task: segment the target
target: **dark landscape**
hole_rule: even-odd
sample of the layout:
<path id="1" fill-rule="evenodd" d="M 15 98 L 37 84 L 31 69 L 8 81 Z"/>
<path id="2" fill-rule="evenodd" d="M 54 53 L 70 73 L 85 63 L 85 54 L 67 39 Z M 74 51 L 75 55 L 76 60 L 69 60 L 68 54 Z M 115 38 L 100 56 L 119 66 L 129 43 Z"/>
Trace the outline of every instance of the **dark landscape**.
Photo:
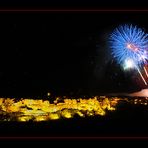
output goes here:
<path id="1" fill-rule="evenodd" d="M 3 115 L 1 115 L 0 128 L 0 137 L 55 137 L 59 138 L 66 137 L 73 137 L 77 138 L 82 137 L 148 137 L 148 106 L 140 103 L 135 104 L 131 101 L 139 97 L 138 100 L 147 100 L 148 94 L 138 96 L 136 92 L 147 89 L 148 76 L 146 72 L 148 71 L 148 66 L 146 62 L 141 64 L 140 76 L 136 69 L 126 66 L 130 69 L 124 69 L 124 66 L 119 64 L 111 53 L 109 42 L 109 37 L 113 30 L 121 24 L 132 24 L 137 26 L 148 32 L 147 16 L 148 12 L 127 12 L 100 11 L 94 12 L 64 12 L 52 12 L 16 12 L 0 12 L 0 31 L 1 35 L 0 40 L 0 54 L 1 58 L 0 67 L 0 98 L 6 98 L 24 98 L 45 98 L 54 103 L 54 98 L 60 96 L 67 96 L 70 98 L 78 98 L 84 96 L 89 97 L 106 95 L 112 95 L 116 97 L 128 98 L 125 100 L 123 99 L 116 104 L 115 111 L 106 110 L 105 116 L 98 115 L 83 117 L 75 116 L 72 118 L 61 118 L 58 120 L 53 120 L 36 122 L 31 120 L 26 122 L 10 121 L 3 121 Z M 127 44 L 130 48 L 133 46 Z"/>
<path id="2" fill-rule="evenodd" d="M 147 106 L 141 105 L 135 105 L 123 100 L 117 104 L 117 110 L 113 112 L 108 111 L 106 115 L 104 116 L 100 116 L 86 117 L 84 118 L 80 117 L 76 117 L 69 119 L 63 119 L 47 121 L 37 122 L 30 121 L 28 122 L 17 122 L 13 121 L 9 122 L 1 122 L 0 129 L 0 136 L 3 137 L 49 137 L 53 138 L 72 137 L 78 138 L 79 137 L 147 137 L 148 135 L 148 130 L 147 126 L 148 122 L 148 110 Z"/>

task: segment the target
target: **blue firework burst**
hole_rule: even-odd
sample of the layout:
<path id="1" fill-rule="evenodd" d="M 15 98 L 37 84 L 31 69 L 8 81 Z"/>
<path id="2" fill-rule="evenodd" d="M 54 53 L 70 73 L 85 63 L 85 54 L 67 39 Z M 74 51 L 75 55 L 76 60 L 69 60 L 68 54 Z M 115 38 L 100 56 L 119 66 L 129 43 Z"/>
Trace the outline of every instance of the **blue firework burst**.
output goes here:
<path id="1" fill-rule="evenodd" d="M 127 59 L 133 60 L 133 62 L 137 65 L 145 64 L 147 62 L 148 58 L 148 34 L 145 33 L 142 29 L 137 27 L 138 26 L 129 25 L 125 24 L 127 25 L 122 25 L 115 29 L 110 36 L 109 41 L 110 39 L 110 45 L 113 57 L 116 59 L 119 64 L 121 64 Z"/>

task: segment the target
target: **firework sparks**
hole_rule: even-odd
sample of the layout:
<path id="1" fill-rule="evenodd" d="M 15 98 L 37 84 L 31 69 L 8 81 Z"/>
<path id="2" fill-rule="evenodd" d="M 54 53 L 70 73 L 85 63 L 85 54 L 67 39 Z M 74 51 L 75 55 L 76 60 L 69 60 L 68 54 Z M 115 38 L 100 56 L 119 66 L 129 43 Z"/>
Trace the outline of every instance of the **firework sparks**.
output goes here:
<path id="1" fill-rule="evenodd" d="M 132 68 L 136 67 L 135 66 L 135 64 L 132 59 L 126 59 L 123 65 L 124 70 Z"/>
<path id="2" fill-rule="evenodd" d="M 137 70 L 141 77 L 145 85 L 147 85 L 147 83 L 145 79 L 140 70 L 140 69 L 143 65 L 147 63 L 148 57 L 147 53 L 148 39 L 148 34 L 145 34 L 144 31 L 136 26 L 130 25 L 122 25 L 120 26 L 114 30 L 110 37 L 111 48 L 113 57 L 115 58 L 118 63 L 122 65 L 124 70 L 135 68 Z M 145 73 L 148 78 L 148 73 L 145 67 L 144 68 Z"/>
<path id="3" fill-rule="evenodd" d="M 148 34 L 145 34 L 142 29 L 135 27 L 137 26 L 129 25 L 122 25 L 124 26 L 120 26 L 114 30 L 110 37 L 110 39 L 112 54 L 115 58 L 119 64 L 123 64 L 126 58 L 127 59 L 132 59 L 136 65 L 140 65 L 146 63 L 146 62 L 148 58 L 146 50 L 147 49 L 148 41 Z"/>

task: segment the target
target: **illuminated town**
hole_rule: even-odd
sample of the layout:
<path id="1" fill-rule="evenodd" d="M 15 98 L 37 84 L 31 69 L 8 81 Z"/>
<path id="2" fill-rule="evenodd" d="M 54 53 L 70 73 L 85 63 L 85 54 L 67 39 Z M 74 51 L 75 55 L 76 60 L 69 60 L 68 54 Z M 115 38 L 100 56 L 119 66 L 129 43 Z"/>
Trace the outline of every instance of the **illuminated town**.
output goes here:
<path id="1" fill-rule="evenodd" d="M 99 96 L 95 96 L 91 98 L 81 98 L 75 99 L 77 98 L 71 98 L 71 99 L 65 96 L 63 97 L 56 97 L 52 104 L 49 100 L 45 99 L 28 99 L 22 98 L 18 100 L 19 99 L 11 98 L 0 98 L 0 111 L 1 121 L 16 121 L 20 122 L 31 121 L 42 121 L 57 120 L 63 118 L 67 118 L 80 117 L 85 118 L 83 117 L 98 116 L 104 116 L 109 112 L 113 112 L 117 110 L 117 105 L 122 101 L 126 101 L 127 103 L 131 103 L 134 105 L 138 105 L 136 104 L 143 105 L 147 105 L 148 103 L 148 98 L 146 97 L 140 97 L 142 98 L 135 97 L 131 99 L 127 98 L 115 97 Z"/>

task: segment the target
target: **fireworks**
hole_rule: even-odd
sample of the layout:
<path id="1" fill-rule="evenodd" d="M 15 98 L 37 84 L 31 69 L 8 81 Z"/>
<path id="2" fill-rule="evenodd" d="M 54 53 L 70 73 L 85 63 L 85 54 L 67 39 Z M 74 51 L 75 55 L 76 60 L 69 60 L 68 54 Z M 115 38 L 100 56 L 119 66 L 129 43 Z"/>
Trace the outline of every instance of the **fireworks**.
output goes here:
<path id="1" fill-rule="evenodd" d="M 115 58 L 118 63 L 122 65 L 124 70 L 135 68 L 138 72 L 142 79 L 145 85 L 147 85 L 147 83 L 140 70 L 140 67 L 143 67 L 146 63 L 147 65 L 148 55 L 148 34 L 144 33 L 144 31 L 136 26 L 130 25 L 122 25 L 120 26 L 114 30 L 110 37 L 111 48 L 113 57 Z M 148 76 L 147 72 L 144 66 L 144 71 L 145 71 L 147 78 Z"/>
<path id="2" fill-rule="evenodd" d="M 130 59 L 126 59 L 124 63 L 124 64 L 123 68 L 126 69 L 134 68 L 135 67 L 135 63 L 133 62 L 134 61 Z"/>
<path id="3" fill-rule="evenodd" d="M 133 60 L 133 62 L 137 65 L 145 64 L 147 62 L 148 58 L 148 51 L 147 53 L 148 45 L 148 34 L 145 34 L 143 30 L 132 25 L 122 25 L 124 26 L 120 26 L 114 30 L 110 37 L 111 48 L 113 57 L 116 59 L 119 64 L 123 64 L 125 61 L 125 59 L 129 59 Z"/>

